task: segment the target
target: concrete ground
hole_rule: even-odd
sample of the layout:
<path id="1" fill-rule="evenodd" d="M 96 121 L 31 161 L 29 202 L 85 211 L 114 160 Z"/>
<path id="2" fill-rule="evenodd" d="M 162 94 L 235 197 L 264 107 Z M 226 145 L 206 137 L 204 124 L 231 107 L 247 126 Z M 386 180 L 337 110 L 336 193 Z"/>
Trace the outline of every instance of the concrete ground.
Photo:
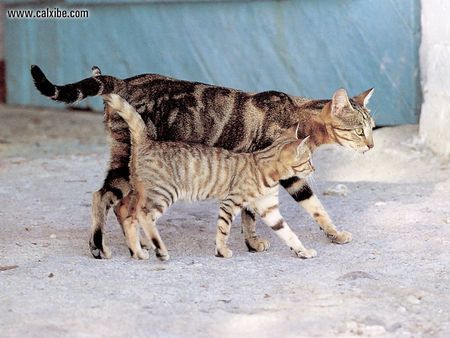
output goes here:
<path id="1" fill-rule="evenodd" d="M 229 260 L 213 257 L 217 207 L 215 203 L 177 204 L 159 221 L 159 229 L 171 253 L 171 260 L 162 264 L 153 255 L 149 261 L 130 260 L 119 226 L 111 215 L 108 222 L 107 240 L 113 252 L 112 260 L 95 260 L 90 255 L 87 244 L 90 221 L 91 193 L 101 185 L 107 159 L 107 150 L 101 115 L 0 106 L 0 337 L 342 337 L 365 336 L 400 337 L 450 337 L 450 168 L 425 149 L 417 136 L 417 125 L 375 130 L 375 149 L 363 155 L 335 146 L 322 148 L 315 155 L 316 172 L 311 183 L 338 227 L 353 232 L 354 241 L 344 246 L 330 244 L 310 217 L 294 203 L 286 193 L 281 194 L 282 212 L 291 226 L 306 245 L 317 250 L 319 256 L 310 260 L 299 260 L 260 222 L 258 231 L 273 244 L 267 253 L 248 253 L 237 220 L 230 240 L 235 256 Z"/>

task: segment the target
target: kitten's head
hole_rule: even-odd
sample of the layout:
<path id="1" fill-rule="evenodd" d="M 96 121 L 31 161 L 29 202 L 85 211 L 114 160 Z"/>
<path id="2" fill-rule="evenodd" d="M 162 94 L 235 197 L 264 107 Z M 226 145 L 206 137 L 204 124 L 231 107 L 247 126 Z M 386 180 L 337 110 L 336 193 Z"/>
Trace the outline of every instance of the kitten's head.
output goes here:
<path id="1" fill-rule="evenodd" d="M 297 138 L 298 127 L 298 123 L 284 132 L 275 142 L 275 144 L 279 142 L 281 146 L 279 156 L 279 161 L 281 166 L 279 173 L 281 175 L 280 179 L 286 179 L 295 176 L 300 178 L 304 178 L 313 172 L 314 168 L 311 161 L 312 159 L 312 154 L 309 145 L 309 136 L 302 140 Z"/>
<path id="2" fill-rule="evenodd" d="M 366 106 L 375 89 L 372 88 L 350 99 L 344 89 L 338 89 L 334 94 L 330 103 L 325 105 L 322 111 L 321 116 L 327 127 L 328 135 L 332 142 L 360 151 L 364 152 L 374 147 L 372 130 L 375 126 L 374 120 Z"/>

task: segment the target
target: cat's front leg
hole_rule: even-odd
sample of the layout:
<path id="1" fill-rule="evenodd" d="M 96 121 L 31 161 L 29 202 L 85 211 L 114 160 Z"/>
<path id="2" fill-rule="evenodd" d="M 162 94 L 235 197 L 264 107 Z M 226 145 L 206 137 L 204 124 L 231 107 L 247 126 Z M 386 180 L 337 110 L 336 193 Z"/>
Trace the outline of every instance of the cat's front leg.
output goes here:
<path id="1" fill-rule="evenodd" d="M 219 214 L 217 227 L 215 255 L 218 257 L 231 258 L 233 253 L 231 249 L 227 245 L 228 238 L 230 233 L 231 225 L 236 215 L 240 210 L 239 206 L 231 199 L 227 199 L 220 202 L 219 209 Z"/>
<path id="2" fill-rule="evenodd" d="M 298 257 L 303 258 L 311 258 L 317 255 L 316 251 L 313 249 L 307 249 L 291 229 L 283 218 L 279 211 L 277 196 L 269 196 L 261 200 L 255 202 L 255 210 L 269 227 L 283 240 Z"/>
<path id="3" fill-rule="evenodd" d="M 281 184 L 289 193 L 315 220 L 326 235 L 333 243 L 342 244 L 349 243 L 352 239 L 352 234 L 346 231 L 338 231 L 318 198 L 314 194 L 305 180 L 295 177 L 289 179 L 280 181 Z"/>

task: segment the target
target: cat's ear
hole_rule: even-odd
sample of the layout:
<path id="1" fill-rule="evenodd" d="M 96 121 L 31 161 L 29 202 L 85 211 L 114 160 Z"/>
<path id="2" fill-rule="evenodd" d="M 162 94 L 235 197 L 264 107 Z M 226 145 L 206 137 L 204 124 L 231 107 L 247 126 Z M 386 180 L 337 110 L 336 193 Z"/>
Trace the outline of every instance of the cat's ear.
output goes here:
<path id="1" fill-rule="evenodd" d="M 358 95 L 353 98 L 358 105 L 366 107 L 374 91 L 374 88 L 371 88 Z"/>
<path id="2" fill-rule="evenodd" d="M 295 138 L 299 139 L 298 138 L 297 134 L 298 136 L 299 123 L 296 123 L 287 129 L 283 132 L 283 136 L 291 138 Z"/>
<path id="3" fill-rule="evenodd" d="M 351 106 L 347 92 L 343 88 L 336 90 L 334 94 L 333 95 L 331 103 L 331 111 L 332 115 L 342 115 L 346 110 L 346 108 L 351 108 Z"/>

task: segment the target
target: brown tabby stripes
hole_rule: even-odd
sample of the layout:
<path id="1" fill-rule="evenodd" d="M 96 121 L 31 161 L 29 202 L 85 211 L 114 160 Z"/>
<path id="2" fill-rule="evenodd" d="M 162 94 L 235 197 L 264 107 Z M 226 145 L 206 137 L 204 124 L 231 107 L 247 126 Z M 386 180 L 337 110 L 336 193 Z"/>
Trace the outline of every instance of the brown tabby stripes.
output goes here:
<path id="1" fill-rule="evenodd" d="M 294 96 L 274 91 L 258 93 L 247 93 L 231 89 L 193 82 L 182 81 L 155 74 L 145 74 L 122 80 L 109 76 L 99 75 L 100 71 L 96 67 L 93 77 L 69 85 L 54 86 L 37 66 L 33 66 L 31 72 L 37 89 L 44 95 L 55 100 L 69 103 L 87 96 L 114 93 L 123 97 L 135 108 L 147 125 L 157 127 L 155 135 L 159 140 L 191 142 L 220 147 L 237 152 L 259 150 L 268 146 L 289 126 L 299 123 L 299 137 L 303 138 L 309 135 L 312 149 L 324 144 L 338 144 L 360 151 L 366 151 L 373 147 L 372 130 L 374 123 L 366 106 L 374 90 L 370 89 L 350 99 L 344 89 L 338 89 L 330 100 L 317 100 Z M 93 195 L 92 218 L 91 251 L 95 258 L 109 258 L 111 254 L 104 242 L 105 219 L 109 208 L 113 203 L 117 215 L 121 206 L 121 199 L 126 197 L 130 189 L 128 173 L 128 165 L 130 161 L 130 139 L 127 124 L 106 105 L 105 110 L 105 122 L 111 139 L 110 154 L 110 167 L 102 188 Z M 351 238 L 350 234 L 338 231 L 318 199 L 304 180 L 294 177 L 288 182 L 281 182 L 295 200 L 311 215 L 316 211 L 322 215 L 316 222 L 335 243 L 347 243 Z M 255 216 L 249 208 L 242 213 L 243 228 L 246 243 L 251 251 L 261 251 L 269 248 L 269 243 L 256 235 Z"/>
<path id="2" fill-rule="evenodd" d="M 134 108 L 116 94 L 106 95 L 105 100 L 126 122 L 130 128 L 132 139 L 132 150 L 130 166 L 131 173 L 132 195 L 128 209 L 130 213 L 124 217 L 124 230 L 132 257 L 146 260 L 149 253 L 142 249 L 138 239 L 138 222 L 142 227 L 147 239 L 153 243 L 157 242 L 157 256 L 164 260 L 169 258 L 168 252 L 156 229 L 155 223 L 165 210 L 178 200 L 199 201 L 208 198 L 218 199 L 220 203 L 216 239 L 216 255 L 220 257 L 231 257 L 232 252 L 227 245 L 232 221 L 242 208 L 252 207 L 262 218 L 299 257 L 306 258 L 315 256 L 315 251 L 304 247 L 279 214 L 278 205 L 278 178 L 275 182 L 271 177 L 276 176 L 281 179 L 295 176 L 303 178 L 312 172 L 311 155 L 306 139 L 302 141 L 297 138 L 297 125 L 289 129 L 274 141 L 270 147 L 253 153 L 233 153 L 224 149 L 210 147 L 197 144 L 188 145 L 180 142 L 154 141 L 145 133 L 145 124 Z M 163 205 L 163 211 L 158 210 L 155 205 Z M 179 194 L 173 194 L 170 190 L 177 190 Z M 266 187 L 265 182 L 271 182 Z"/>

